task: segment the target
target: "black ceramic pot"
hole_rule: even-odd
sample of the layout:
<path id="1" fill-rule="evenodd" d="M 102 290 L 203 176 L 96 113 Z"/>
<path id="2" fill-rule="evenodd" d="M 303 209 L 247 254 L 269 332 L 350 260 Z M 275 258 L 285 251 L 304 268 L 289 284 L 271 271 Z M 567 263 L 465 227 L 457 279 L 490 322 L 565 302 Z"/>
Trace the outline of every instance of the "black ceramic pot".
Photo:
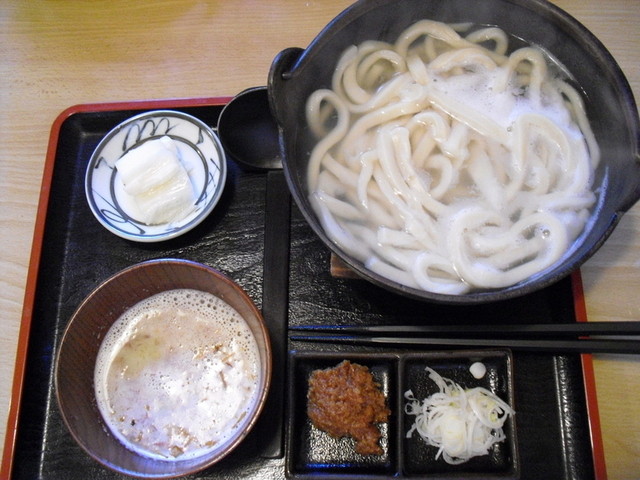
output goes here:
<path id="1" fill-rule="evenodd" d="M 616 62 L 601 43 L 586 28 L 565 12 L 544 0 L 363 0 L 352 5 L 326 26 L 306 49 L 292 48 L 283 51 L 275 58 L 270 71 L 268 87 L 271 109 L 279 125 L 284 168 L 293 197 L 310 225 L 327 246 L 363 277 L 378 285 L 408 296 L 429 301 L 457 304 L 471 304 L 506 299 L 526 294 L 547 286 L 570 274 L 592 255 L 611 233 L 623 214 L 640 198 L 640 132 L 637 107 L 628 83 Z M 602 152 L 602 159 L 597 171 L 594 185 L 599 194 L 595 213 L 597 217 L 590 231 L 582 237 L 582 243 L 561 263 L 525 281 L 504 289 L 460 295 L 443 295 L 410 288 L 388 280 L 366 269 L 363 264 L 339 249 L 326 235 L 309 202 L 305 175 L 310 151 L 316 141 L 305 126 L 305 103 L 310 94 L 318 88 L 330 87 L 332 74 L 340 54 L 349 46 L 372 38 L 392 43 L 405 28 L 420 19 L 430 19 L 448 23 L 471 22 L 476 24 L 495 25 L 526 42 L 543 47 L 567 67 L 583 91 L 588 116 Z"/>

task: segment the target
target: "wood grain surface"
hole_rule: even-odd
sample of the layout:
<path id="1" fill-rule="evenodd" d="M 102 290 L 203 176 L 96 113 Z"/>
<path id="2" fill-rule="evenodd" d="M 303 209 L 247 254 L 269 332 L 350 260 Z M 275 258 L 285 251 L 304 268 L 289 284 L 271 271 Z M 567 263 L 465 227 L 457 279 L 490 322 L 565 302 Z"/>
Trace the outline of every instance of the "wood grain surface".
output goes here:
<path id="1" fill-rule="evenodd" d="M 77 104 L 172 98 L 230 96 L 248 87 L 265 84 L 271 61 L 280 50 L 293 46 L 305 47 L 328 21 L 350 4 L 350 0 L 227 0 L 223 1 L 159 0 L 146 2 L 49 0 L 36 2 L 4 0 L 0 4 L 0 440 L 4 444 L 26 280 L 45 157 L 51 125 L 62 110 Z M 609 479 L 637 479 L 640 471 L 640 356 L 598 356 L 593 358 L 608 475 Z M 628 212 L 604 247 L 582 267 L 588 318 L 599 321 L 640 319 L 640 204 Z M 640 95 L 640 3 L 636 0 L 556 0 L 556 4 L 577 18 L 605 44 L 625 72 L 637 99 Z"/>

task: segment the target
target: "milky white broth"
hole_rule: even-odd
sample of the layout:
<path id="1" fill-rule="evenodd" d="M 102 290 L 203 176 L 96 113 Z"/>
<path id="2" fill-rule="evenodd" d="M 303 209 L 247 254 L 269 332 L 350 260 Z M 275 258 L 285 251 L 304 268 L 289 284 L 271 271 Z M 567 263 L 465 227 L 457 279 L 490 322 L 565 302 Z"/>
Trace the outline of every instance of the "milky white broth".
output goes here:
<path id="1" fill-rule="evenodd" d="M 180 289 L 160 293 L 140 302 L 123 314 L 111 327 L 103 341 L 97 357 L 94 380 L 97 403 L 105 421 L 114 435 L 128 448 L 148 457 L 179 460 L 197 457 L 222 445 L 242 426 L 242 422 L 257 399 L 259 376 L 259 355 L 256 342 L 248 325 L 232 307 L 213 295 L 196 290 Z"/>
<path id="2" fill-rule="evenodd" d="M 560 261 L 587 226 L 597 197 L 591 186 L 600 154 L 578 91 L 556 72 L 562 69 L 547 60 L 549 55 L 532 45 L 509 51 L 509 36 L 501 29 L 446 24 L 423 19 L 408 27 L 393 43 L 367 41 L 347 48 L 339 58 L 330 87 L 311 93 L 306 104 L 308 125 L 319 141 L 311 151 L 307 173 L 309 200 L 329 238 L 342 250 L 364 264 L 367 269 L 398 283 L 431 292 L 454 295 L 508 287 L 540 273 Z"/>

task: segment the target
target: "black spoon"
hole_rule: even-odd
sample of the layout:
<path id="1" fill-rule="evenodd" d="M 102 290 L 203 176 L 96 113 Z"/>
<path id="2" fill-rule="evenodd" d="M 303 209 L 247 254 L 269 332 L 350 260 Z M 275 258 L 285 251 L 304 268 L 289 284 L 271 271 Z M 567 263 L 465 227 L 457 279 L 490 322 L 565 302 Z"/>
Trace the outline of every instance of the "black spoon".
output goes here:
<path id="1" fill-rule="evenodd" d="M 287 354 L 289 246 L 290 195 L 282 168 L 277 125 L 270 111 L 266 87 L 256 87 L 241 92 L 224 107 L 218 120 L 218 135 L 225 150 L 243 169 L 253 171 L 267 171 L 264 252 L 262 314 L 269 330 L 272 349 L 272 374 L 270 391 L 259 422 L 256 426 L 259 432 L 261 456 L 267 458 L 279 458 L 283 455 L 285 386 Z"/>
<path id="2" fill-rule="evenodd" d="M 250 170 L 264 171 L 282 169 L 282 159 L 280 150 L 277 124 L 270 110 L 267 87 L 254 87 L 243 91 L 234 97 L 222 110 L 219 117 L 217 129 L 219 137 L 223 146 L 232 159 L 244 168 Z"/>

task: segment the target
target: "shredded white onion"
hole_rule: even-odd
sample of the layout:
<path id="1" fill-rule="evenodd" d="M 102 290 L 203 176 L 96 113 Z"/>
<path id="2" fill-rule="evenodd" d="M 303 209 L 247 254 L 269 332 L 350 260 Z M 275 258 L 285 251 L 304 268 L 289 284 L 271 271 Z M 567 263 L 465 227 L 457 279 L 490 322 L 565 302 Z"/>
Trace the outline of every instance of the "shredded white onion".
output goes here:
<path id="1" fill-rule="evenodd" d="M 448 464 L 461 464 L 476 456 L 486 455 L 494 444 L 503 441 L 506 437 L 502 427 L 509 416 L 515 413 L 509 405 L 487 389 L 480 387 L 465 389 L 455 382 L 441 376 L 433 369 L 426 367 L 430 377 L 440 390 L 422 401 L 416 399 L 411 389 L 404 393 L 408 402 L 405 406 L 405 413 L 416 416 L 414 423 L 407 433 L 407 439 L 416 431 L 427 444 L 440 448 L 436 455 L 436 461 L 441 455 Z"/>

